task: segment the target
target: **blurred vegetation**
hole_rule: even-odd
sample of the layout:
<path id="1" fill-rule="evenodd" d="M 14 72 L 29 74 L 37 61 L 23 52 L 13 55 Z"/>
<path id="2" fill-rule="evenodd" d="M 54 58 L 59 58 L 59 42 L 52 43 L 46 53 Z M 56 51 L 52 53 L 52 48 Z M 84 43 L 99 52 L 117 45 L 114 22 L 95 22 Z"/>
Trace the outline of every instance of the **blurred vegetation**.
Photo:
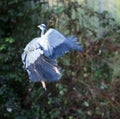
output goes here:
<path id="1" fill-rule="evenodd" d="M 45 9 L 43 11 L 43 6 L 48 5 L 46 2 L 38 2 L 37 0 L 33 3 L 29 1 L 19 0 L 9 0 L 5 1 L 0 1 L 0 45 L 0 119 L 44 119 L 114 119 L 120 119 L 120 73 L 119 75 L 120 67 L 120 25 L 116 23 L 115 19 L 111 18 L 108 11 L 100 13 L 89 8 L 84 7 L 76 2 L 66 2 L 62 1 L 59 6 L 53 6 L 53 8 Z M 84 48 L 84 52 L 80 53 L 74 52 L 67 54 L 59 59 L 59 64 L 62 68 L 63 77 L 60 81 L 53 83 L 47 83 L 47 89 L 48 89 L 45 93 L 42 88 L 41 83 L 30 83 L 26 72 L 22 67 L 21 54 L 25 46 L 30 40 L 38 35 L 39 37 L 39 33 L 36 27 L 38 24 L 43 22 L 46 23 L 49 27 L 53 27 L 57 29 L 67 36 L 72 34 L 78 37 L 80 42 Z"/>

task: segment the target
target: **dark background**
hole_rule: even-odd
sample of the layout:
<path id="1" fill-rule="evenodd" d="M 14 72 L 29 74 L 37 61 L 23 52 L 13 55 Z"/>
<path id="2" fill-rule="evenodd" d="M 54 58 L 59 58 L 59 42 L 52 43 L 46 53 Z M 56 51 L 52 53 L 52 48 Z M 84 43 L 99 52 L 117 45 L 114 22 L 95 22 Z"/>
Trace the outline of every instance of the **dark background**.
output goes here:
<path id="1" fill-rule="evenodd" d="M 120 26 L 110 14 L 109 11 L 98 12 L 88 7 L 81 5 L 76 2 L 69 2 L 61 1 L 57 2 L 61 5 L 53 6 L 49 6 L 48 2 L 35 0 L 34 1 L 14 0 L 4 0 L 0 2 L 0 119 L 68 119 L 120 119 L 120 77 L 119 73 L 120 61 L 119 47 L 120 41 Z M 62 71 L 63 75 L 60 81 L 53 83 L 47 83 L 47 90 L 45 93 L 40 83 L 30 83 L 26 72 L 22 67 L 21 55 L 26 44 L 35 37 L 40 36 L 40 32 L 37 28 L 37 24 L 45 23 L 48 27 L 52 27 L 60 31 L 65 35 L 74 35 L 79 38 L 79 41 L 84 48 L 84 50 L 82 53 L 72 52 L 58 59 L 58 64 L 62 67 Z"/>

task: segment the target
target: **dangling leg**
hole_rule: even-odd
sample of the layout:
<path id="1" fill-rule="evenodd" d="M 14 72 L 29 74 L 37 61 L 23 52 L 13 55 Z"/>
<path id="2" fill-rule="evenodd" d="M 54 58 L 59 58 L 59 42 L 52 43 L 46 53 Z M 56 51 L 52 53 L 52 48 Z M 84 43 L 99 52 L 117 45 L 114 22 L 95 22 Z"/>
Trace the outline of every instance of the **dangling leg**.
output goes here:
<path id="1" fill-rule="evenodd" d="M 41 80 L 42 86 L 45 90 L 46 91 L 47 90 L 46 86 L 45 81 L 42 80 L 42 82 Z"/>

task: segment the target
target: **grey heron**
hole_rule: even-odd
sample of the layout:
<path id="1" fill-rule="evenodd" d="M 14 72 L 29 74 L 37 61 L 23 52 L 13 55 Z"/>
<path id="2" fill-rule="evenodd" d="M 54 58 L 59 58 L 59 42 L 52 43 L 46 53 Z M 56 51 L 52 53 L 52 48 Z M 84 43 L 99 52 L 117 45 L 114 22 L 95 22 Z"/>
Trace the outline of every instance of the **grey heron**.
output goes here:
<path id="1" fill-rule="evenodd" d="M 34 82 L 41 82 L 44 89 L 46 90 L 46 86 L 45 82 L 54 81 L 58 81 L 61 77 L 60 67 L 58 65 L 56 59 L 63 55 L 64 54 L 71 51 L 72 50 L 83 51 L 83 49 L 77 41 L 78 40 L 76 37 L 72 36 L 66 37 L 63 35 L 58 31 L 52 28 L 49 28 L 47 31 L 47 28 L 45 24 L 38 25 L 38 26 L 41 30 L 41 36 L 35 38 L 28 43 L 24 49 L 24 51 L 21 56 L 24 67 L 26 70 L 29 76 L 29 79 Z"/>

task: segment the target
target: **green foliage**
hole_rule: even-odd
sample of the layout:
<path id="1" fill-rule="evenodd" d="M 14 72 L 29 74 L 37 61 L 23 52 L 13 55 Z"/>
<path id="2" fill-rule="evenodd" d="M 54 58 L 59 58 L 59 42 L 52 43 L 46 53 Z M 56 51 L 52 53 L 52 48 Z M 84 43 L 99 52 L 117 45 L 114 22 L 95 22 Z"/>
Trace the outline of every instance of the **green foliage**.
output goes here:
<path id="1" fill-rule="evenodd" d="M 61 6 L 56 7 L 51 11 L 44 11 L 42 6 L 47 3 L 35 1 L 33 7 L 29 1 L 17 0 L 9 0 L 0 2 L 0 13 L 2 13 L 0 17 L 0 22 L 4 24 L 0 24 L 0 91 L 0 118 L 27 119 L 60 119 L 94 119 L 98 118 L 103 119 L 119 119 L 120 115 L 119 87 L 120 87 L 119 72 L 117 72 L 119 69 L 119 40 L 120 36 L 119 25 L 110 17 L 108 12 L 100 13 L 89 8 L 85 8 L 81 5 L 76 2 L 65 2 L 65 4 L 61 2 Z M 47 22 L 47 26 L 56 27 L 65 34 L 72 34 L 76 35 L 81 43 L 84 47 L 84 52 L 81 53 L 73 52 L 64 56 L 60 58 L 58 62 L 62 69 L 63 76 L 61 80 L 57 82 L 53 83 L 47 83 L 47 91 L 45 92 L 42 88 L 41 83 L 30 83 L 27 74 L 23 69 L 21 59 L 21 54 L 26 43 L 36 36 L 37 28 L 35 29 L 36 25 L 43 21 Z M 116 78 L 118 79 L 116 83 Z M 42 15 L 43 19 L 41 17 Z"/>

